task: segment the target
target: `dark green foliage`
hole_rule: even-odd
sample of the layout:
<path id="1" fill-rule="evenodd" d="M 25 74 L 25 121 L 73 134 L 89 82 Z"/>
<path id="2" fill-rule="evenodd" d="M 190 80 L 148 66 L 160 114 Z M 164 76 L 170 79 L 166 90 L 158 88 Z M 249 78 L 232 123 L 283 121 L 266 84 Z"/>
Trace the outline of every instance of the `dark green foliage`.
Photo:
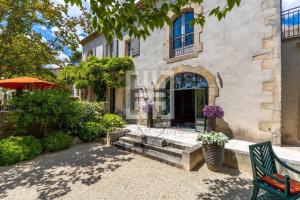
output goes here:
<path id="1" fill-rule="evenodd" d="M 82 127 L 79 132 L 79 138 L 84 141 L 93 141 L 105 135 L 105 128 L 101 123 L 93 122 L 86 122 L 82 124 Z"/>
<path id="2" fill-rule="evenodd" d="M 71 126 L 79 121 L 80 114 L 76 108 L 76 102 L 70 98 L 70 94 L 68 92 L 61 90 L 39 90 L 41 91 L 26 92 L 19 97 L 16 97 L 12 102 L 15 109 L 13 116 L 13 120 L 16 125 L 17 133 L 25 133 L 29 132 L 39 137 L 45 137 L 49 131 L 54 130 L 60 130 Z"/>
<path id="3" fill-rule="evenodd" d="M 83 23 L 85 20 L 75 17 L 70 17 L 68 14 L 68 5 L 57 5 L 51 0 L 0 0 L 0 53 L 0 77 L 5 77 L 5 78 L 17 76 L 35 76 L 44 78 L 54 80 L 54 76 L 49 70 L 44 68 L 45 65 L 50 64 L 61 64 L 65 61 L 59 59 L 59 52 L 66 48 L 75 51 L 79 45 L 79 37 L 76 32 L 76 26 Z M 56 31 L 52 35 L 51 39 L 44 41 L 41 33 L 36 27 L 50 28 L 55 27 Z M 86 27 L 84 31 L 88 31 Z"/>
<path id="4" fill-rule="evenodd" d="M 98 100 L 103 100 L 107 87 L 114 88 L 124 87 L 126 83 L 125 75 L 127 71 L 131 71 L 134 67 L 133 60 L 129 57 L 114 57 L 110 58 L 106 57 L 102 58 L 93 57 L 89 57 L 86 61 L 81 62 L 79 66 L 75 67 L 67 67 L 62 70 L 59 76 L 60 81 L 65 84 L 74 84 L 78 88 L 85 88 L 89 86 L 93 87 Z"/>
<path id="5" fill-rule="evenodd" d="M 21 137 L 11 137 L 4 139 L 0 141 L 0 165 L 2 166 L 7 165 L 11 165 L 20 161 L 32 159 L 42 153 L 42 146 L 39 140 L 31 136 L 23 136 Z"/>
<path id="6" fill-rule="evenodd" d="M 124 126 L 125 124 L 125 122 L 121 116 L 114 114 L 105 114 L 102 119 L 102 122 L 107 129 L 112 128 L 119 128 Z"/>
<path id="7" fill-rule="evenodd" d="M 172 21 L 168 16 L 168 13 L 172 12 L 179 16 L 182 8 L 193 3 L 198 6 L 202 6 L 203 2 L 207 2 L 210 0 L 174 0 L 170 1 L 162 0 L 159 8 L 156 0 L 141 0 L 137 1 L 131 0 L 125 0 L 121 1 L 113 0 L 110 1 L 106 0 L 93 0 L 91 3 L 91 15 L 92 25 L 95 31 L 104 34 L 108 42 L 112 42 L 115 35 L 119 39 L 123 39 L 123 33 L 125 32 L 132 36 L 146 39 L 154 29 L 161 29 L 166 24 L 171 25 Z M 241 0 L 223 0 L 221 1 L 216 1 L 216 5 L 209 9 L 205 7 L 205 12 L 195 14 L 195 20 L 191 23 L 196 23 L 204 26 L 207 17 L 212 15 L 217 17 L 219 21 L 224 18 L 234 7 L 240 5 Z M 65 0 L 65 2 L 70 2 L 78 5 L 82 5 L 83 0 Z"/>
<path id="8" fill-rule="evenodd" d="M 45 151 L 55 152 L 58 151 L 66 149 L 72 146 L 73 141 L 73 137 L 65 133 L 61 132 L 56 132 L 49 134 L 47 137 L 42 140 L 42 144 Z"/>
<path id="9" fill-rule="evenodd" d="M 80 115 L 80 122 L 83 122 L 94 121 L 98 118 L 105 113 L 105 105 L 104 107 L 103 103 L 95 102 L 81 101 L 77 101 L 76 104 L 76 108 L 78 111 Z"/>

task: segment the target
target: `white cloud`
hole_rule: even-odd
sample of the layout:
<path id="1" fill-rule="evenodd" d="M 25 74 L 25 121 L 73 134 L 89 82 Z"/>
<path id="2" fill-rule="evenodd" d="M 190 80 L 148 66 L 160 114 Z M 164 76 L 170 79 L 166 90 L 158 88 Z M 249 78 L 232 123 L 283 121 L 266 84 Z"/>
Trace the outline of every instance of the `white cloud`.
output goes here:
<path id="1" fill-rule="evenodd" d="M 44 26 L 40 26 L 40 29 L 42 30 L 46 30 L 48 29 Z"/>
<path id="2" fill-rule="evenodd" d="M 282 2 L 282 6 L 283 10 L 285 10 L 290 9 L 295 7 L 300 6 L 300 1 L 298 0 L 283 0 Z"/>
<path id="3" fill-rule="evenodd" d="M 45 68 L 52 69 L 56 69 L 61 67 L 55 64 L 48 64 L 50 65 L 46 65 Z"/>
<path id="4" fill-rule="evenodd" d="M 55 26 L 56 27 L 53 27 L 51 28 L 52 32 L 58 32 L 59 30 L 59 28 Z"/>
<path id="5" fill-rule="evenodd" d="M 58 59 L 66 63 L 69 61 L 69 58 L 64 52 L 60 51 L 61 52 L 57 52 L 59 53 L 57 57 Z"/>
<path id="6" fill-rule="evenodd" d="M 56 4 L 60 4 L 65 5 L 65 1 L 63 0 L 52 0 L 52 2 Z"/>
<path id="7" fill-rule="evenodd" d="M 62 60 L 67 59 L 68 59 L 68 57 L 64 52 L 60 52 L 60 55 L 59 53 L 58 58 Z"/>

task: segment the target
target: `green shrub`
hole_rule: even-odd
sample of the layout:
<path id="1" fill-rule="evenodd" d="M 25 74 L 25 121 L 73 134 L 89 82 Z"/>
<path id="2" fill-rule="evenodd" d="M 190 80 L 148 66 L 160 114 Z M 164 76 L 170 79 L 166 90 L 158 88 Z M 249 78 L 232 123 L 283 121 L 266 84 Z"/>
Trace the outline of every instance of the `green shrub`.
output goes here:
<path id="1" fill-rule="evenodd" d="M 78 101 L 76 103 L 76 108 L 80 113 L 80 121 L 83 122 L 93 121 L 97 120 L 97 118 L 105 113 L 105 107 L 103 104 L 103 103 L 96 102 Z"/>
<path id="2" fill-rule="evenodd" d="M 83 123 L 80 132 L 79 130 L 79 135 L 78 135 L 81 140 L 86 141 L 93 141 L 97 139 L 101 136 L 104 136 L 105 134 L 105 128 L 101 123 L 93 122 L 87 122 Z"/>
<path id="3" fill-rule="evenodd" d="M 125 122 L 121 116 L 114 114 L 105 114 L 102 119 L 102 122 L 107 129 L 113 128 L 117 128 L 122 127 L 125 125 Z"/>
<path id="4" fill-rule="evenodd" d="M 42 145 L 40 141 L 31 136 L 22 136 L 20 137 L 11 137 L 4 139 L 0 141 L 0 165 L 11 165 L 20 161 L 32 159 L 42 153 Z"/>
<path id="5" fill-rule="evenodd" d="M 65 133 L 61 132 L 56 132 L 49 134 L 46 138 L 42 140 L 42 144 L 45 151 L 49 151 L 54 152 L 66 149 L 72 146 L 73 141 L 73 137 Z"/>
<path id="6" fill-rule="evenodd" d="M 15 98 L 12 102 L 13 106 L 16 109 L 13 113 L 13 122 L 16 124 L 17 132 L 23 134 L 29 132 L 36 135 L 38 137 L 44 137 L 52 130 L 60 130 L 72 126 L 78 122 L 80 116 L 76 107 L 75 101 L 70 98 L 70 94 L 63 90 L 40 90 L 38 91 L 30 92 L 26 92 L 20 96 Z"/>

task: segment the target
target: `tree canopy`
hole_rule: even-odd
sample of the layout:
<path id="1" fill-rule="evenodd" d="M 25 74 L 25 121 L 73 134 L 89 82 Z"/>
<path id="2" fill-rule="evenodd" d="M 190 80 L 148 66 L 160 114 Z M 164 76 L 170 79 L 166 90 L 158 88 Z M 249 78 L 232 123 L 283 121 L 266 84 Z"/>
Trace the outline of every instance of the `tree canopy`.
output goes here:
<path id="1" fill-rule="evenodd" d="M 161 4 L 159 6 L 156 0 L 141 0 L 137 2 L 136 0 L 90 0 L 92 18 L 91 19 L 93 28 L 104 35 L 108 41 L 112 41 L 116 35 L 118 39 L 122 39 L 124 30 L 131 36 L 146 38 L 156 28 L 162 28 L 165 23 L 171 24 L 171 20 L 168 16 L 168 12 L 173 12 L 178 15 L 180 15 L 181 8 L 192 3 L 199 5 L 210 0 L 161 0 Z M 221 1 L 217 1 L 221 4 L 211 9 L 206 11 L 201 14 L 198 14 L 192 22 L 193 24 L 197 23 L 204 26 L 207 16 L 215 16 L 220 20 L 226 16 L 234 7 L 240 5 L 241 0 L 225 0 Z M 64 0 L 67 2 L 81 6 L 84 0 Z"/>
<path id="2" fill-rule="evenodd" d="M 43 66 L 50 64 L 56 64 L 60 65 L 62 62 L 59 58 L 59 54 L 65 47 L 72 51 L 77 49 L 79 44 L 79 38 L 76 32 L 76 26 L 82 22 L 82 19 L 68 16 L 68 5 L 63 5 L 55 4 L 50 0 L 0 0 L 0 77 L 6 77 L 29 75 L 40 76 L 47 79 L 51 78 L 51 73 Z M 52 33 L 51 39 L 47 38 L 47 40 L 43 38 L 39 29 L 52 29 Z"/>
<path id="3" fill-rule="evenodd" d="M 86 61 L 82 61 L 78 66 L 70 66 L 63 68 L 59 75 L 59 79 L 62 83 L 67 84 L 74 84 L 78 88 L 86 88 L 89 86 L 93 86 L 96 95 L 98 100 L 102 100 L 101 98 L 105 96 L 105 92 L 107 87 L 113 88 L 117 88 L 124 87 L 126 83 L 125 75 L 127 71 L 133 70 L 134 66 L 132 59 L 129 57 L 107 57 L 101 58 L 93 57 L 89 57 Z"/>

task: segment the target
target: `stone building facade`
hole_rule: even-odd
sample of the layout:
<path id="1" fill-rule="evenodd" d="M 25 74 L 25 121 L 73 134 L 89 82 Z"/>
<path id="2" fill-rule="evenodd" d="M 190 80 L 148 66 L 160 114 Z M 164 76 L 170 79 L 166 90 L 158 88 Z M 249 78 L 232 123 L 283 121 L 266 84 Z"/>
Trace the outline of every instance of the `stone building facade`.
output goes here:
<path id="1" fill-rule="evenodd" d="M 233 10 L 225 19 L 220 22 L 214 17 L 207 18 L 207 24 L 202 28 L 199 24 L 192 28 L 185 25 L 192 14 L 199 14 L 216 6 L 217 1 L 206 1 L 202 6 L 190 5 L 183 8 L 181 17 L 169 12 L 169 16 L 174 22 L 172 26 L 165 25 L 162 29 L 154 30 L 146 40 L 138 40 L 125 35 L 123 41 L 115 41 L 111 44 L 106 44 L 104 36 L 95 33 L 82 40 L 83 52 L 83 60 L 89 55 L 99 56 L 132 56 L 134 61 L 138 84 L 134 84 L 138 90 L 145 89 L 152 90 L 155 98 L 155 91 L 165 90 L 167 82 L 181 74 L 184 78 L 192 74 L 197 76 L 189 76 L 197 80 L 202 79 L 206 81 L 205 94 L 204 104 L 221 106 L 225 113 L 224 119 L 218 121 L 218 128 L 234 138 L 257 142 L 270 139 L 274 144 L 281 145 L 282 141 L 281 132 L 281 41 L 280 0 L 249 0 L 242 1 L 240 7 Z M 115 103 L 114 112 L 126 114 L 126 108 L 130 109 L 131 95 L 124 88 L 113 91 L 115 95 L 108 95 L 108 101 Z M 200 97 L 202 92 L 197 92 L 203 85 L 197 83 L 193 92 L 186 92 L 185 89 L 191 89 L 187 86 L 173 89 L 183 90 L 173 95 L 173 99 L 183 102 L 182 105 L 188 105 L 187 101 L 189 97 L 196 98 L 198 93 Z M 189 112 L 188 108 L 181 108 L 182 113 L 179 121 L 187 117 L 184 113 L 194 113 L 197 117 L 197 100 L 190 101 L 194 110 Z M 171 112 L 178 114 L 177 103 L 169 105 Z M 149 77 L 145 80 L 145 71 Z"/>

